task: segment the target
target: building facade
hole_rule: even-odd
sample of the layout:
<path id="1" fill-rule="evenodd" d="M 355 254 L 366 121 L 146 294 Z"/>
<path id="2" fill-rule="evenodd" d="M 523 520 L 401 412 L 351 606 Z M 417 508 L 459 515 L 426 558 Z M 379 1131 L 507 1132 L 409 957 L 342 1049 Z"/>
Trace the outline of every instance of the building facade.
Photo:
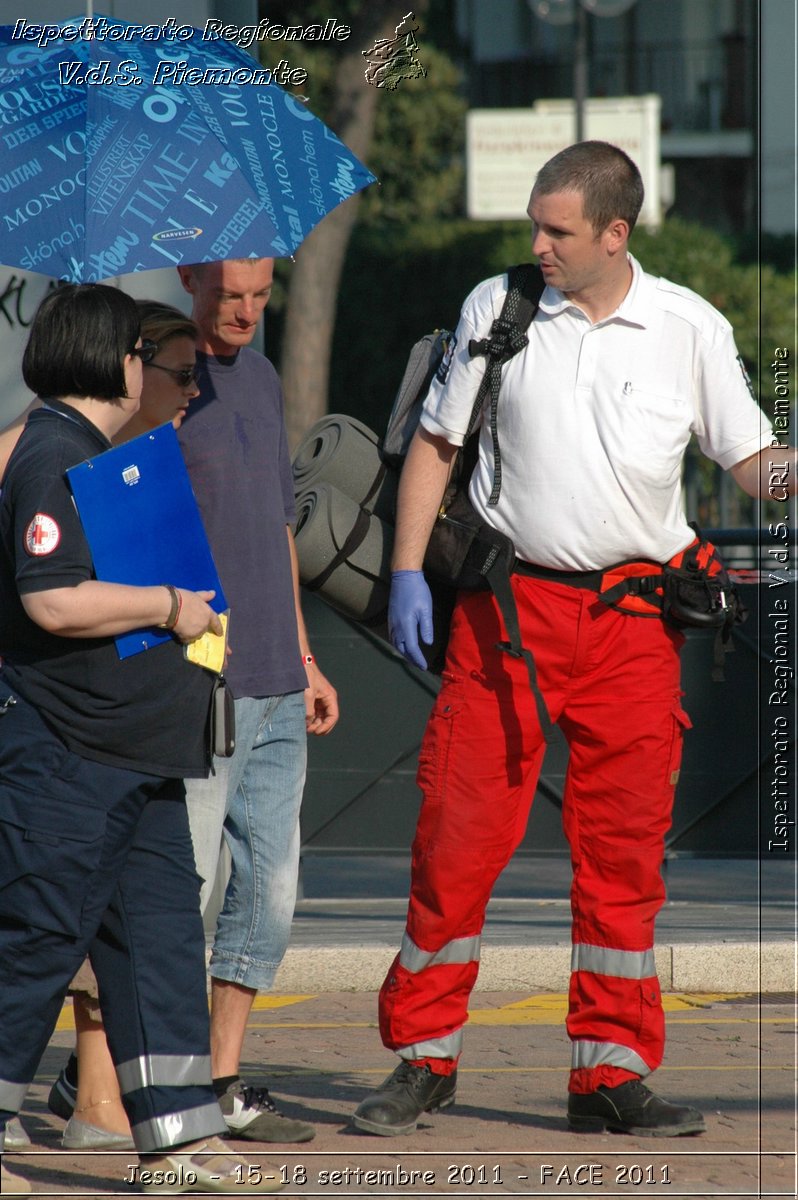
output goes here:
<path id="1" fill-rule="evenodd" d="M 661 99 L 661 158 L 672 167 L 673 195 L 669 212 L 713 224 L 721 233 L 792 232 L 794 224 L 792 172 L 795 160 L 794 97 L 795 6 L 792 0 L 637 0 L 616 16 L 588 15 L 585 24 L 587 95 L 594 97 L 657 94 Z M 564 0 L 547 4 L 533 0 L 455 0 L 455 24 L 465 58 L 470 106 L 477 108 L 532 106 L 538 100 L 573 96 L 577 20 L 554 24 L 537 14 L 564 6 Z M 604 12 L 621 7 L 603 0 Z"/>

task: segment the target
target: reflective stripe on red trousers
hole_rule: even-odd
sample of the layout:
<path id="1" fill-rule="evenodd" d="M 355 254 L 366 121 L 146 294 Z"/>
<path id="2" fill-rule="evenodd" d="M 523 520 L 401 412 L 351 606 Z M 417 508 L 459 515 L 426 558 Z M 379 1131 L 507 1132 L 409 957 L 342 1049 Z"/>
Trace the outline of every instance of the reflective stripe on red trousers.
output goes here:
<path id="1" fill-rule="evenodd" d="M 684 638 L 657 618 L 645 618 L 609 610 L 594 593 L 553 582 L 513 576 L 524 643 L 533 649 L 542 693 L 571 748 L 563 801 L 563 826 L 571 848 L 573 879 L 571 892 L 573 956 L 567 1027 L 572 1043 L 571 1091 L 587 1092 L 653 1071 L 662 1060 L 665 1022 L 653 960 L 654 922 L 665 896 L 660 871 L 681 755 L 682 731 L 690 723 L 680 704 L 679 649 Z M 406 934 L 380 992 L 380 1027 L 384 1044 L 409 1060 L 425 1059 L 444 1074 L 454 1068 L 460 1052 L 469 996 L 478 975 L 480 933 L 493 884 L 523 838 L 545 749 L 524 664 L 494 648 L 505 636 L 496 604 L 488 593 L 464 593 L 455 612 L 442 687 L 429 720 L 419 758 L 418 781 L 424 795 L 412 851 L 412 881 Z"/>

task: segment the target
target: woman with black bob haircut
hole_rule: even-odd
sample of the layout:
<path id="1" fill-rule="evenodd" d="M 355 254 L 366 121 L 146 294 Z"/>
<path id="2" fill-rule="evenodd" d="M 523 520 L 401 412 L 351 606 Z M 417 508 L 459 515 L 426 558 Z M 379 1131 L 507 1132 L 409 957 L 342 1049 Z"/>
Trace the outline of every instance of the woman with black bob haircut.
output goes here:
<path id="1" fill-rule="evenodd" d="M 48 294 L 35 315 L 23 361 L 24 379 L 40 396 L 9 460 L 0 497 L 0 1151 L 7 1122 L 18 1113 L 58 1017 L 67 986 L 87 952 L 98 978 L 108 1039 L 135 1145 L 149 1174 L 139 1179 L 141 1191 L 163 1190 L 158 1172 L 173 1171 L 185 1182 L 180 1191 L 253 1193 L 277 1190 L 280 1177 L 251 1171 L 214 1136 L 227 1131 L 211 1083 L 203 933 L 182 779 L 207 774 L 207 730 L 213 676 L 186 660 L 182 645 L 221 627 L 208 602 L 214 593 L 188 591 L 173 583 L 141 588 L 98 581 L 64 472 L 110 448 L 112 440 L 139 406 L 143 361 L 153 350 L 141 341 L 136 303 L 115 287 L 68 284 Z M 158 625 L 173 636 L 152 649 L 120 660 L 113 638 L 119 634 Z M 0 1164 L 2 1191 L 21 1193 L 28 1184 Z"/>
<path id="2" fill-rule="evenodd" d="M 22 373 L 26 384 L 37 396 L 76 395 L 114 401 L 126 391 L 124 357 L 133 353 L 139 339 L 140 319 L 136 301 L 119 289 L 102 285 L 85 284 L 81 285 L 61 285 L 47 295 L 41 303 L 23 356 Z"/>

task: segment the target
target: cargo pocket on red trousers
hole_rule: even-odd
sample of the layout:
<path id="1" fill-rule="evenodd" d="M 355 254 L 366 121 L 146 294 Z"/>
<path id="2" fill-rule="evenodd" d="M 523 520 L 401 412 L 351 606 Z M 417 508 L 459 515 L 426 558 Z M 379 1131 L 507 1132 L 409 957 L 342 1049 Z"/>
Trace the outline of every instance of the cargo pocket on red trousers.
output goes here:
<path id="1" fill-rule="evenodd" d="M 429 718 L 419 753 L 417 782 L 424 794 L 425 799 L 439 797 L 442 792 L 451 756 L 452 743 L 457 719 L 463 708 L 463 701 L 459 688 L 459 681 L 445 671 L 443 677 L 444 683 Z"/>
<path id="2" fill-rule="evenodd" d="M 417 827 L 414 851 L 423 854 L 434 840 L 445 793 L 445 787 L 451 761 L 458 720 L 464 705 L 459 686 L 459 679 L 444 671 L 443 685 L 429 718 L 419 753 L 416 781 L 424 796 Z"/>
<path id="3" fill-rule="evenodd" d="M 677 697 L 672 712 L 672 725 L 671 742 L 668 756 L 667 775 L 666 781 L 672 788 L 678 784 L 682 757 L 684 731 L 692 729 L 692 723 L 689 716 L 682 707 Z"/>
<path id="4" fill-rule="evenodd" d="M 638 1032 L 638 1053 L 653 1071 L 660 1063 L 663 1057 L 665 1032 L 660 984 L 656 976 L 640 981 L 640 1022 Z"/>

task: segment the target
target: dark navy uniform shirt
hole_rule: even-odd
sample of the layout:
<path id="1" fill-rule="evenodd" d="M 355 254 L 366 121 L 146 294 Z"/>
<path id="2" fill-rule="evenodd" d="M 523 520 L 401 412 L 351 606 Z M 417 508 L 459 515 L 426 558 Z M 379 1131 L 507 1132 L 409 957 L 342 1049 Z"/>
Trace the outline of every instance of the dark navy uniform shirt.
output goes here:
<path id="1" fill-rule="evenodd" d="M 111 447 L 109 441 L 92 423 L 71 407 L 49 399 L 46 407 L 33 411 L 9 462 L 0 497 L 0 656 L 8 682 L 32 705 L 72 751 L 88 759 L 163 777 L 201 777 L 207 774 L 207 725 L 213 676 L 185 659 L 181 646 L 174 640 L 121 661 L 112 638 L 66 638 L 49 633 L 27 617 L 20 595 L 76 585 L 93 577 L 91 557 L 65 475 L 66 469 Z"/>

